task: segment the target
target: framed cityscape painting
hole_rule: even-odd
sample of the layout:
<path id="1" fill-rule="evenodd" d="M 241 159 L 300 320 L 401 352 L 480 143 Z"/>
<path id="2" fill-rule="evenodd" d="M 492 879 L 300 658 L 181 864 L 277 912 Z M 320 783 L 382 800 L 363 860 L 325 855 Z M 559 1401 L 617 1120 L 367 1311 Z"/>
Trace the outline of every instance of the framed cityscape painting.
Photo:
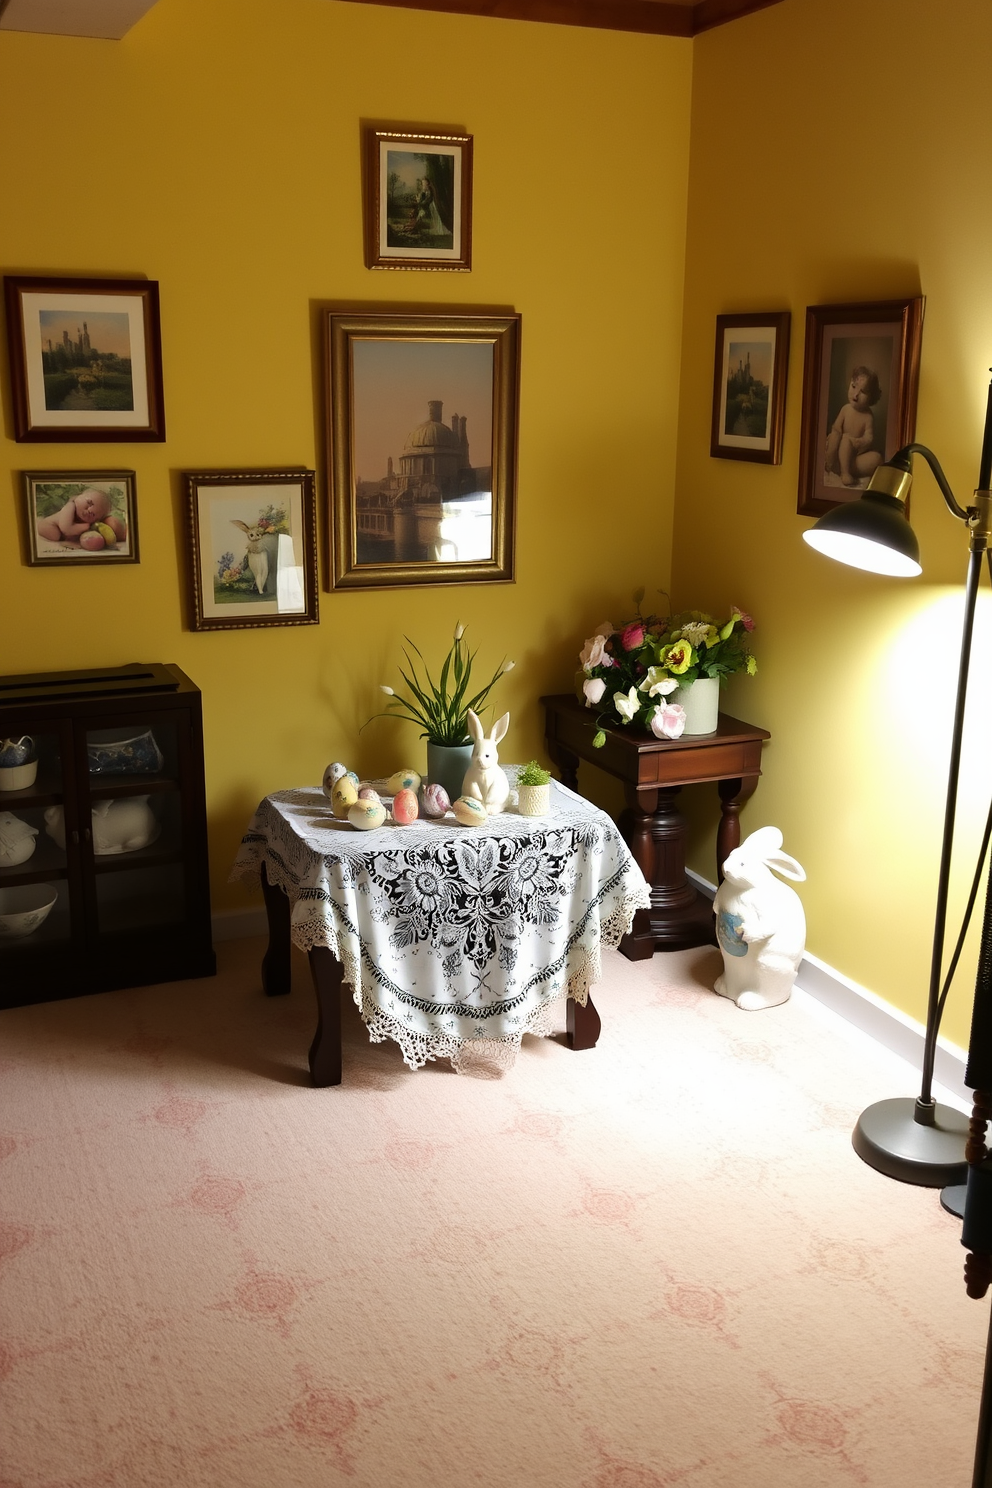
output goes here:
<path id="1" fill-rule="evenodd" d="M 314 472 L 300 469 L 222 470 L 184 473 L 187 511 L 190 629 L 199 631 L 281 625 L 318 623 Z"/>
<path id="2" fill-rule="evenodd" d="M 774 464 L 781 463 L 790 327 L 790 312 L 777 312 L 718 315 L 710 456 Z"/>
<path id="3" fill-rule="evenodd" d="M 467 271 L 471 269 L 472 137 L 464 134 L 394 133 L 369 129 L 366 133 L 365 188 L 366 266 L 378 268 Z"/>
<path id="4" fill-rule="evenodd" d="M 859 498 L 876 468 L 914 438 L 924 307 L 923 296 L 881 302 L 807 307 L 798 503 L 800 515 L 821 515 L 842 503 Z"/>
<path id="5" fill-rule="evenodd" d="M 155 281 L 5 276 L 4 282 L 12 395 L 16 440 L 42 442 L 132 442 L 165 440 L 158 285 Z"/>
<path id="6" fill-rule="evenodd" d="M 334 589 L 512 581 L 520 316 L 328 313 L 326 327 L 328 403 L 327 430 L 332 487 L 330 581 Z"/>

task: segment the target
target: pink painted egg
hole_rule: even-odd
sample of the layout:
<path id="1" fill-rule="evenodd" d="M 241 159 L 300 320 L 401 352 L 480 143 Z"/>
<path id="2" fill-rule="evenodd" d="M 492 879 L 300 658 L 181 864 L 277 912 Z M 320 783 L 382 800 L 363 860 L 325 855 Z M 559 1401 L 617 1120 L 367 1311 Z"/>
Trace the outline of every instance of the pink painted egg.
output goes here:
<path id="1" fill-rule="evenodd" d="M 352 825 L 361 830 L 372 830 L 382 825 L 386 816 L 386 811 L 380 800 L 360 799 L 348 809 L 348 820 Z"/>
<path id="2" fill-rule="evenodd" d="M 81 534 L 79 541 L 80 546 L 88 551 L 99 551 L 105 547 L 105 541 L 102 535 L 98 532 L 91 529 Z"/>
<path id="3" fill-rule="evenodd" d="M 423 786 L 421 792 L 421 805 L 423 812 L 426 817 L 437 819 L 443 817 L 450 808 L 451 804 L 449 797 L 442 785 L 431 783 Z"/>
<path id="4" fill-rule="evenodd" d="M 487 812 L 485 806 L 477 798 L 463 795 L 452 803 L 451 808 L 457 820 L 462 824 L 468 826 L 482 826 L 487 819 Z"/>
<path id="5" fill-rule="evenodd" d="M 358 801 L 368 801 L 379 802 L 381 798 L 378 792 L 371 786 L 367 784 L 361 784 L 358 790 Z"/>
<path id="6" fill-rule="evenodd" d="M 409 788 L 403 788 L 398 791 L 394 797 L 392 807 L 392 814 L 395 821 L 401 825 L 409 824 L 416 820 L 419 815 L 419 808 L 416 794 L 414 790 Z"/>

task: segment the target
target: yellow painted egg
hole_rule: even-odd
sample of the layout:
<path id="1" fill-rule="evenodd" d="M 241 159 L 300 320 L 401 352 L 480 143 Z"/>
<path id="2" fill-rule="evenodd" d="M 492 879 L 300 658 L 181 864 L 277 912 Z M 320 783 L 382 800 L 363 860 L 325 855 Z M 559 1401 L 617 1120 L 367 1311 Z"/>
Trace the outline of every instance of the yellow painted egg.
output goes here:
<path id="1" fill-rule="evenodd" d="M 417 796 L 415 790 L 411 788 L 402 788 L 395 794 L 392 805 L 392 814 L 395 821 L 400 825 L 410 824 L 419 817 L 419 808 Z"/>
<path id="2" fill-rule="evenodd" d="M 348 809 L 347 818 L 352 825 L 361 830 L 371 830 L 380 826 L 384 823 L 386 816 L 385 808 L 379 800 L 365 799 L 359 799 Z"/>
<path id="3" fill-rule="evenodd" d="M 451 809 L 459 823 L 468 826 L 482 826 L 487 819 L 487 812 L 485 806 L 476 798 L 463 795 L 455 800 L 452 804 Z"/>
<path id="4" fill-rule="evenodd" d="M 340 819 L 347 819 L 350 807 L 358 801 L 357 789 L 353 781 L 344 775 L 335 783 L 331 795 L 331 804 L 334 815 Z"/>
<path id="5" fill-rule="evenodd" d="M 419 790 L 421 783 L 421 777 L 416 771 L 409 769 L 403 769 L 395 772 L 390 776 L 387 785 L 387 793 L 395 794 L 403 790 L 411 790 L 415 792 Z"/>

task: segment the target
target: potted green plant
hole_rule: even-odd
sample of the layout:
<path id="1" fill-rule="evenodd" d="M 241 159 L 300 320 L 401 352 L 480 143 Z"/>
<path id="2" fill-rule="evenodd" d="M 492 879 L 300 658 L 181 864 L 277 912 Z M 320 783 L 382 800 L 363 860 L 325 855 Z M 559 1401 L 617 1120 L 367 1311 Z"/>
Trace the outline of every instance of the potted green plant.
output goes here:
<path id="1" fill-rule="evenodd" d="M 513 669 L 513 660 L 504 660 L 484 686 L 472 693 L 472 670 L 476 655 L 463 642 L 465 626 L 460 623 L 455 626 L 452 644 L 435 681 L 418 647 L 406 637 L 408 649 L 404 648 L 407 670 L 400 666 L 400 673 L 410 693 L 406 697 L 384 683 L 379 688 L 392 700 L 378 717 L 401 717 L 418 725 L 427 744 L 427 781 L 442 785 L 452 801 L 462 793 L 462 781 L 473 751 L 467 723 L 469 709 L 478 714 L 499 678 Z M 420 662 L 421 673 L 411 651 Z"/>
<path id="2" fill-rule="evenodd" d="M 517 776 L 518 798 L 518 810 L 521 815 L 532 817 L 547 815 L 550 809 L 550 773 L 533 760 L 522 767 Z"/>

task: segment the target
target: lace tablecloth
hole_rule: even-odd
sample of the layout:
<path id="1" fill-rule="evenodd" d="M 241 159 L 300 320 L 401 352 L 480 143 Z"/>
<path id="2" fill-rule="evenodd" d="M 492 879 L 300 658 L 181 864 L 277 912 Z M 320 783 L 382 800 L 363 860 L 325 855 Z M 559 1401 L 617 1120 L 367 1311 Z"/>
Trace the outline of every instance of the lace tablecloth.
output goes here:
<path id="1" fill-rule="evenodd" d="M 340 961 L 372 1040 L 395 1039 L 411 1069 L 442 1056 L 453 1061 L 483 1040 L 500 1048 L 509 1064 L 525 1033 L 552 1033 L 551 1004 L 569 995 L 582 1005 L 601 975 L 600 948 L 616 946 L 630 928 L 635 910 L 649 906 L 649 888 L 612 819 L 590 803 L 554 781 L 549 816 L 525 818 L 512 809 L 491 819 L 481 828 L 459 826 L 453 817 L 362 831 L 335 819 L 319 787 L 274 792 L 260 804 L 242 841 L 231 876 L 258 883 L 263 862 L 268 880 L 286 890 L 292 905 L 292 941 L 304 951 L 323 945 Z"/>

